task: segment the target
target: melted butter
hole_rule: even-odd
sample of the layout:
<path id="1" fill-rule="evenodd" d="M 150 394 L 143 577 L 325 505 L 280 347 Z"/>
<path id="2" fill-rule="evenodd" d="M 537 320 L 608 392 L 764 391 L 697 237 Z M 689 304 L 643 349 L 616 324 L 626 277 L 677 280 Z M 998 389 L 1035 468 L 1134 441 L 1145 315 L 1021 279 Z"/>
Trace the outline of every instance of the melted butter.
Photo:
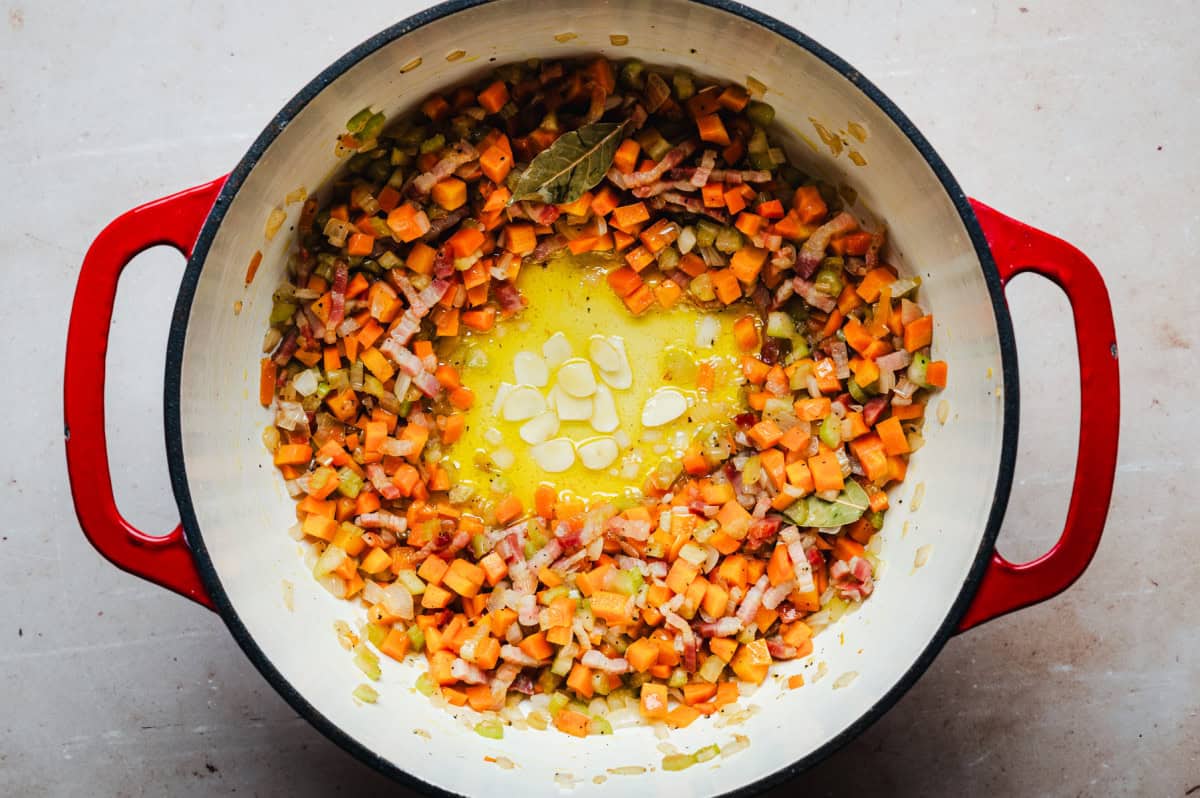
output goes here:
<path id="1" fill-rule="evenodd" d="M 476 393 L 476 401 L 467 414 L 465 435 L 446 453 L 456 482 L 473 488 L 477 496 L 492 498 L 510 491 L 532 508 L 534 491 L 540 483 L 550 483 L 563 495 L 572 495 L 590 502 L 639 491 L 649 473 L 665 458 L 678 459 L 696 431 L 707 421 L 726 421 L 743 410 L 744 396 L 740 382 L 740 359 L 732 334 L 733 322 L 748 311 L 745 305 L 711 314 L 682 302 L 669 311 L 655 306 L 639 317 L 632 316 L 604 279 L 607 262 L 594 256 L 568 257 L 556 258 L 545 266 L 526 266 L 518 278 L 518 286 L 529 303 L 524 311 L 484 334 L 469 333 L 442 344 L 440 358 L 458 366 L 464 384 Z M 620 441 L 622 430 L 629 440 L 611 466 L 594 472 L 578 461 L 563 473 L 544 473 L 530 455 L 530 446 L 519 437 L 520 422 L 508 422 L 491 411 L 501 383 L 514 383 L 513 357 L 522 350 L 541 354 L 544 341 L 559 331 L 569 340 L 576 356 L 587 358 L 591 335 L 621 336 L 632 371 L 632 385 L 626 390 L 612 389 L 619 419 L 618 430 L 610 435 Z M 690 409 L 675 421 L 648 431 L 641 424 L 642 405 L 655 390 L 667 386 L 678 388 L 689 400 Z M 697 348 L 697 321 L 709 314 L 720 322 L 715 347 Z M 561 423 L 558 437 L 568 437 L 578 445 L 598 435 L 586 421 Z M 701 361 L 713 364 L 715 389 L 710 393 L 697 391 L 695 374 Z M 505 449 L 514 455 L 512 466 L 501 471 L 492 463 L 491 452 Z M 553 368 L 550 381 L 541 392 L 545 393 L 555 384 Z"/>

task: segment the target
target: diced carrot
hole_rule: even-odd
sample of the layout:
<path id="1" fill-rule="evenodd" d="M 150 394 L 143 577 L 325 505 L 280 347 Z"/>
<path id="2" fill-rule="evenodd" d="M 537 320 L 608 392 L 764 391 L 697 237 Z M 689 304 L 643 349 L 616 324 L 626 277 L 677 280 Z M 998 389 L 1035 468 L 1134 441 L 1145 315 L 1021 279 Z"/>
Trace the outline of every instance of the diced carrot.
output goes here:
<path id="1" fill-rule="evenodd" d="M 709 647 L 712 653 L 726 663 L 729 663 L 735 654 L 738 644 L 735 638 L 711 638 L 709 641 Z M 721 689 L 718 686 L 717 690 Z"/>
<path id="2" fill-rule="evenodd" d="M 875 430 L 883 444 L 885 452 L 889 455 L 896 455 L 905 454 L 911 451 L 909 444 L 901 426 L 901 422 L 894 415 L 876 424 Z"/>
<path id="3" fill-rule="evenodd" d="M 872 303 L 877 300 L 883 287 L 895 281 L 897 275 L 889 269 L 884 267 L 878 267 L 867 272 L 856 288 L 858 294 L 865 302 Z"/>
<path id="4" fill-rule="evenodd" d="M 625 261 L 634 271 L 639 272 L 655 261 L 654 255 L 642 246 L 637 246 L 625 253 Z"/>
<path id="5" fill-rule="evenodd" d="M 752 519 L 748 511 L 735 500 L 731 500 L 723 505 L 715 517 L 723 532 L 739 540 L 745 537 Z"/>
<path id="6" fill-rule="evenodd" d="M 746 206 L 746 198 L 741 190 L 742 185 L 730 187 L 724 194 L 724 202 L 730 214 L 736 214 L 743 210 Z"/>
<path id="7" fill-rule="evenodd" d="M 763 217 L 747 211 L 740 213 L 735 221 L 735 227 L 747 236 L 752 238 L 760 229 L 763 222 Z"/>
<path id="8" fill-rule="evenodd" d="M 641 688 L 639 707 L 642 716 L 649 720 L 658 720 L 663 719 L 667 716 L 668 708 L 668 702 L 667 685 L 651 682 L 645 682 Z"/>
<path id="9" fill-rule="evenodd" d="M 443 578 L 444 584 L 461 596 L 471 597 L 477 595 L 485 579 L 485 572 L 481 567 L 462 558 L 456 558 L 450 564 Z"/>
<path id="10" fill-rule="evenodd" d="M 564 709 L 554 716 L 553 722 L 556 728 L 567 734 L 581 738 L 587 736 L 590 719 L 587 715 L 570 709 Z"/>
<path id="11" fill-rule="evenodd" d="M 730 667 L 740 679 L 760 685 L 765 679 L 772 660 L 765 640 L 757 639 L 752 642 L 740 646 L 730 663 Z"/>
<path id="12" fill-rule="evenodd" d="M 813 479 L 814 489 L 819 492 L 829 490 L 841 490 L 844 486 L 844 479 L 842 475 L 840 466 L 836 457 L 833 453 L 828 450 L 808 458 L 807 462 Z"/>
<path id="13" fill-rule="evenodd" d="M 636 225 L 649 219 L 649 212 L 644 202 L 640 201 L 629 205 L 613 208 L 612 215 L 613 222 L 619 227 L 628 230 Z"/>
<path id="14" fill-rule="evenodd" d="M 580 695 L 586 698 L 591 698 L 594 693 L 592 678 L 592 669 L 577 661 L 572 668 L 566 681 L 566 685 Z"/>
<path id="15" fill-rule="evenodd" d="M 723 183 L 711 182 L 702 187 L 701 192 L 702 200 L 705 207 L 725 207 L 725 189 Z"/>
<path id="16" fill-rule="evenodd" d="M 268 357 L 263 357 L 260 364 L 259 402 L 264 407 L 269 407 L 274 397 L 277 372 L 277 369 L 272 358 Z"/>
<path id="17" fill-rule="evenodd" d="M 349 238 L 347 246 L 347 254 L 353 256 L 365 256 L 370 254 L 374 246 L 375 241 L 375 237 L 364 233 L 354 233 Z"/>
<path id="18" fill-rule="evenodd" d="M 461 258 L 471 255 L 480 249 L 484 242 L 485 236 L 481 231 L 468 227 L 461 227 L 448 239 L 447 243 L 456 257 Z"/>
<path id="19" fill-rule="evenodd" d="M 323 515 L 311 514 L 306 517 L 301 526 L 301 530 L 304 535 L 327 541 L 332 541 L 338 529 L 338 523 L 332 518 Z"/>
<path id="20" fill-rule="evenodd" d="M 464 386 L 461 386 L 451 391 L 448 398 L 451 405 L 460 410 L 468 410 L 473 405 L 475 397 L 474 392 Z"/>
<path id="21" fill-rule="evenodd" d="M 798 488 L 805 494 L 814 491 L 814 485 L 811 471 L 806 461 L 802 459 L 790 463 L 786 468 L 788 482 L 794 487 Z"/>
<path id="22" fill-rule="evenodd" d="M 551 657 L 554 652 L 550 644 L 546 641 L 544 633 L 540 631 L 524 638 L 518 645 L 521 651 L 534 659 L 542 660 Z"/>
<path id="23" fill-rule="evenodd" d="M 682 288 L 674 281 L 668 278 L 659 283 L 654 289 L 655 298 L 662 307 L 668 309 L 674 306 L 680 298 L 682 294 Z"/>
<path id="24" fill-rule="evenodd" d="M 812 185 L 798 187 L 793 196 L 793 208 L 797 214 L 798 220 L 803 224 L 811 224 L 824 218 L 828 212 L 828 208 L 817 187 Z"/>
<path id="25" fill-rule="evenodd" d="M 711 113 L 696 119 L 699 136 L 702 141 L 712 142 L 721 146 L 730 145 L 730 139 L 725 127 L 719 115 L 715 113 Z"/>
<path id="26" fill-rule="evenodd" d="M 520 517 L 524 513 L 524 508 L 520 498 L 515 495 L 511 494 L 497 503 L 494 511 L 497 524 L 506 525 Z"/>
<path id="27" fill-rule="evenodd" d="M 780 543 L 775 546 L 766 569 L 766 573 L 772 585 L 782 584 L 795 578 L 794 568 L 789 556 L 786 544 Z"/>
<path id="28" fill-rule="evenodd" d="M 665 723 L 672 728 L 683 728 L 688 726 L 701 716 L 701 713 L 696 709 L 690 706 L 684 705 L 679 705 L 668 712 L 664 719 Z"/>
<path id="29" fill-rule="evenodd" d="M 494 327 L 496 318 L 496 308 L 486 307 L 481 309 L 468 311 L 463 311 L 460 316 L 462 324 L 473 330 L 481 332 L 486 332 Z"/>
<path id="30" fill-rule="evenodd" d="M 278 466 L 287 465 L 305 465 L 312 459 L 312 447 L 306 444 L 282 444 L 276 450 L 274 456 L 274 465 Z"/>
<path id="31" fill-rule="evenodd" d="M 929 345 L 932 339 L 933 321 L 933 315 L 926 315 L 911 322 L 904 327 L 903 336 L 904 347 L 907 351 L 912 352 Z"/>
<path id="32" fill-rule="evenodd" d="M 836 559 L 840 560 L 847 561 L 855 557 L 861 557 L 865 555 L 865 549 L 862 544 L 844 535 L 838 535 L 834 542 L 833 549 L 833 554 Z"/>
<path id="33" fill-rule="evenodd" d="M 598 618 L 607 622 L 611 625 L 627 624 L 631 621 L 626 609 L 628 597 L 622 594 L 600 590 L 593 593 L 590 600 L 593 614 Z"/>
<path id="34" fill-rule="evenodd" d="M 440 181 L 434 185 L 431 194 L 433 199 L 439 206 L 448 211 L 453 211 L 464 205 L 467 200 L 467 187 L 464 181 L 455 177 L 450 177 Z"/>
<path id="35" fill-rule="evenodd" d="M 479 105 L 490 114 L 496 114 L 509 101 L 509 93 L 507 87 L 503 81 L 497 80 L 490 85 L 480 93 L 477 98 Z"/>
<path id="36" fill-rule="evenodd" d="M 380 647 L 380 651 L 386 655 L 394 659 L 402 661 L 405 657 L 411 643 L 411 639 L 403 628 L 396 626 L 391 629 Z"/>
<path id="37" fill-rule="evenodd" d="M 643 312 L 652 305 L 654 301 L 654 297 L 653 293 L 648 285 L 643 284 L 632 293 L 624 297 L 623 300 L 627 307 L 633 315 L 638 315 Z"/>
<path id="38" fill-rule="evenodd" d="M 617 149 L 613 163 L 616 168 L 623 174 L 630 174 L 635 170 L 638 157 L 640 153 L 640 146 L 636 139 L 630 138 L 624 140 Z"/>
<path id="39" fill-rule="evenodd" d="M 742 247 L 733 254 L 730 261 L 730 269 L 742 283 L 751 284 L 757 279 L 769 252 L 765 249 L 748 245 Z"/>
<path id="40" fill-rule="evenodd" d="M 480 159 L 480 167 L 486 177 L 498 185 L 503 184 L 512 167 L 512 155 L 499 145 L 492 145 L 482 152 Z"/>
<path id="41" fill-rule="evenodd" d="M 733 269 L 719 269 L 709 273 L 717 298 L 725 305 L 731 304 L 742 296 L 742 290 L 737 277 Z"/>
<path id="42" fill-rule="evenodd" d="M 760 203 L 756 208 L 757 213 L 765 219 L 775 220 L 784 218 L 785 212 L 781 201 L 777 199 L 773 199 L 766 202 Z"/>
<path id="43" fill-rule="evenodd" d="M 536 234 L 532 225 L 528 224 L 510 224 L 505 229 L 504 236 L 506 241 L 505 248 L 517 255 L 525 255 L 533 252 L 537 245 Z"/>
<path id="44" fill-rule="evenodd" d="M 757 423 L 746 433 L 759 450 L 768 449 L 776 445 L 782 437 L 783 432 L 775 421 L 767 419 Z"/>
<path id="45" fill-rule="evenodd" d="M 446 99 L 439 95 L 433 95 L 423 102 L 421 106 L 422 112 L 431 120 L 437 122 L 450 112 L 450 106 Z"/>

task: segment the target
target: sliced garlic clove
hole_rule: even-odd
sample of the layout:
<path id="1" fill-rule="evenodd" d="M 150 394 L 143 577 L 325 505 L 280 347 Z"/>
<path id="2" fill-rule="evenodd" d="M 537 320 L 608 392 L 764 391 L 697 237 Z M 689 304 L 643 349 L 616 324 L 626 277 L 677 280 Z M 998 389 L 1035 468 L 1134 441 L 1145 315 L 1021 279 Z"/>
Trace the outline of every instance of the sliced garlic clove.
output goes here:
<path id="1" fill-rule="evenodd" d="M 560 421 L 586 421 L 591 418 L 593 406 L 592 397 L 580 398 L 571 396 L 562 390 L 557 384 L 550 392 L 549 399 Z"/>
<path id="2" fill-rule="evenodd" d="M 548 368 L 555 369 L 573 355 L 573 349 L 568 339 L 560 332 L 555 332 L 543 345 L 543 354 Z"/>
<path id="3" fill-rule="evenodd" d="M 680 391 L 674 388 L 660 388 L 645 401 L 641 418 L 643 426 L 652 428 L 661 426 L 671 422 L 683 415 L 688 409 L 687 399 Z"/>
<path id="4" fill-rule="evenodd" d="M 632 386 L 632 374 L 625 348 L 623 339 L 618 336 L 611 336 L 608 340 L 612 347 L 617 352 L 619 359 L 619 367 L 615 370 L 601 370 L 600 375 L 602 380 L 614 389 L 625 390 Z"/>
<path id="5" fill-rule="evenodd" d="M 719 320 L 715 317 L 707 314 L 696 320 L 696 344 L 698 348 L 705 349 L 714 347 L 721 331 L 721 326 Z"/>
<path id="6" fill-rule="evenodd" d="M 616 443 L 611 437 L 602 437 L 589 440 L 578 445 L 578 457 L 585 467 L 591 470 L 602 470 L 612 464 L 616 459 L 619 451 Z"/>
<path id="7" fill-rule="evenodd" d="M 543 357 L 533 352 L 527 351 L 521 351 L 516 354 L 513 363 L 514 377 L 518 383 L 532 385 L 536 387 L 545 387 L 549 379 L 549 370 Z"/>
<path id="8" fill-rule="evenodd" d="M 572 466 L 575 460 L 575 451 L 573 443 L 570 439 L 560 437 L 549 440 L 530 448 L 530 452 L 534 460 L 541 469 L 549 473 L 558 473 L 566 470 Z"/>
<path id="9" fill-rule="evenodd" d="M 592 428 L 598 432 L 608 433 L 616 430 L 619 424 L 619 419 L 614 398 L 611 391 L 607 385 L 599 384 L 592 399 L 593 405 L 590 421 Z"/>
<path id="10" fill-rule="evenodd" d="M 503 405 L 503 418 L 508 421 L 524 421 L 544 412 L 547 408 L 545 399 L 537 389 L 528 385 L 520 385 L 512 389 L 508 394 Z"/>
<path id="11" fill-rule="evenodd" d="M 589 356 L 593 363 L 602 371 L 618 372 L 621 367 L 622 359 L 620 354 L 606 337 L 599 335 L 592 335 L 589 344 Z"/>
<path id="12" fill-rule="evenodd" d="M 522 440 L 531 445 L 541 444 L 556 435 L 560 426 L 558 416 L 552 411 L 548 410 L 532 418 L 520 427 L 519 434 Z"/>
<path id="13" fill-rule="evenodd" d="M 596 390 L 596 380 L 590 363 L 582 358 L 572 358 L 562 364 L 556 374 L 556 383 L 567 394 L 573 397 L 580 398 L 590 397 Z"/>
<path id="14" fill-rule="evenodd" d="M 493 401 L 491 412 L 493 416 L 497 416 L 501 414 L 502 409 L 507 398 L 515 386 L 506 382 L 501 382 L 496 391 L 495 397 Z"/>

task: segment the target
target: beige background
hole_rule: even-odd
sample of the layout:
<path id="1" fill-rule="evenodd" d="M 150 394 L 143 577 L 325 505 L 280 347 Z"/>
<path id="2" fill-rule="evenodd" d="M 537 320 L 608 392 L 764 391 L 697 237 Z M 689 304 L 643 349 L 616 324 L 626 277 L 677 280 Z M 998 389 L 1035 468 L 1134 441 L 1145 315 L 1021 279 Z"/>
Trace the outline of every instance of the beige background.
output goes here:
<path id="1" fill-rule="evenodd" d="M 1183 795 L 1200 783 L 1200 625 L 1193 502 L 1200 473 L 1200 436 L 1189 401 L 1197 390 L 1197 267 L 1200 94 L 1200 25 L 1187 2 L 861 3 L 758 3 L 844 56 L 898 103 L 929 138 L 968 192 L 1008 213 L 1069 239 L 1091 255 L 1109 283 L 1121 346 L 1124 419 L 1117 483 L 1106 538 L 1090 570 L 1066 595 L 955 638 L 916 687 L 866 734 L 779 794 Z M 0 266 L 0 352 L 8 372 L 3 407 L 9 419 L 0 467 L 0 795 L 370 795 L 402 792 L 346 755 L 296 716 L 250 666 L 217 618 L 197 606 L 114 570 L 86 545 L 71 510 L 63 460 L 60 375 L 68 307 L 82 253 L 102 224 L 130 206 L 228 171 L 269 118 L 300 86 L 355 43 L 421 7 L 411 2 L 344 4 L 317 2 L 91 4 L 9 0 L 0 6 Z M 1020 456 L 1001 549 L 1012 558 L 1036 556 L 1059 533 L 1070 483 L 1078 396 L 1071 329 L 1060 293 L 1027 276 L 1009 289 L 1020 354 L 1023 407 Z M 109 432 L 122 507 L 144 529 L 166 528 L 176 523 L 162 450 L 161 387 L 166 331 L 182 260 L 156 251 L 132 265 L 119 295 L 109 372 Z"/>

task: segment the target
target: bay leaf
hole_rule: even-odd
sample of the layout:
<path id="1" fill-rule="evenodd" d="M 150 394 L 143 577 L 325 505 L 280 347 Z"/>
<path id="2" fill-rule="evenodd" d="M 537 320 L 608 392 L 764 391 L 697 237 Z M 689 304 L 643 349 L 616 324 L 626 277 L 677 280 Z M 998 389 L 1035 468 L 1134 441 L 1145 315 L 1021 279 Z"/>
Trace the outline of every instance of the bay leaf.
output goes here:
<path id="1" fill-rule="evenodd" d="M 625 123 L 595 123 L 583 126 L 560 137 L 545 150 L 537 155 L 521 175 L 514 189 L 509 204 L 527 200 L 553 204 L 563 204 L 575 201 L 590 189 L 600 183 L 612 163 Z"/>

